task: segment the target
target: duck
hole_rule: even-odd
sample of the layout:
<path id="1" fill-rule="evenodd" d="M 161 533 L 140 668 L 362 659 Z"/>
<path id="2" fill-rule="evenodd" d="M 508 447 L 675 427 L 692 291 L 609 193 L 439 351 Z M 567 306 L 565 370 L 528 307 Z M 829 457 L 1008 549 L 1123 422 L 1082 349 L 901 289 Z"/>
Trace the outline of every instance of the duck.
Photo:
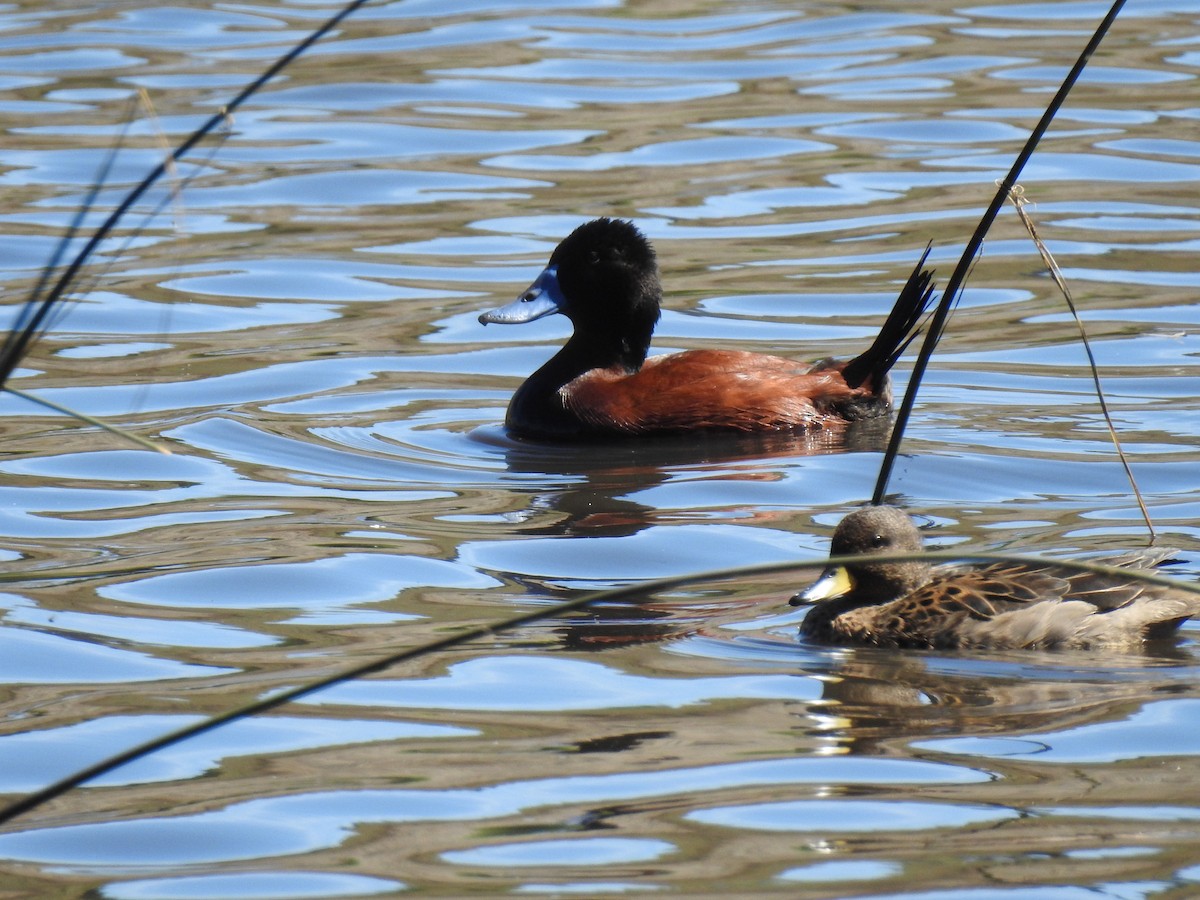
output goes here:
<path id="1" fill-rule="evenodd" d="M 844 363 L 829 358 L 808 364 L 773 355 L 722 349 L 695 349 L 647 358 L 653 332 L 660 315 L 662 292 L 655 250 L 639 229 L 629 220 L 601 217 L 580 225 L 558 244 L 541 273 L 513 303 L 479 314 L 480 324 L 520 324 L 554 314 L 566 315 L 574 329 L 566 344 L 518 388 L 508 405 L 505 422 L 508 432 L 517 438 L 562 441 L 714 431 L 747 433 L 844 429 L 851 422 L 890 413 L 892 394 L 889 371 L 918 330 L 918 323 L 932 296 L 932 273 L 923 269 L 928 247 L 915 267 L 874 343 L 860 355 Z"/>
<path id="2" fill-rule="evenodd" d="M 899 562 L 866 562 L 829 567 L 813 585 L 789 599 L 792 606 L 813 604 L 799 628 L 802 636 L 817 643 L 948 650 L 979 649 L 1011 650 L 1120 648 L 1133 649 L 1149 641 L 1171 637 L 1183 622 L 1200 612 L 1200 594 L 1116 575 L 1079 570 L 1050 561 L 1036 565 L 1000 562 L 981 565 L 932 567 L 928 562 L 914 560 Z M 835 529 L 831 543 L 831 556 L 921 553 L 922 537 L 910 516 L 898 507 L 877 504 L 848 514 Z M 1129 569 L 1152 569 L 1170 560 L 1177 550 L 1149 548 L 1089 561 Z"/>

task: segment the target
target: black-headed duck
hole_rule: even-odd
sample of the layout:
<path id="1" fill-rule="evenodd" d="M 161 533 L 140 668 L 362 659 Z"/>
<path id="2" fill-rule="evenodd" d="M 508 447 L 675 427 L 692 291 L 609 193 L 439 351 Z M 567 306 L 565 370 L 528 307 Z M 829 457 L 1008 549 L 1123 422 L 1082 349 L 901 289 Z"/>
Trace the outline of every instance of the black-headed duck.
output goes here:
<path id="1" fill-rule="evenodd" d="M 705 349 L 647 358 L 652 333 L 659 317 L 662 292 L 654 249 L 632 222 L 602 217 L 579 226 L 555 248 L 543 272 L 514 303 L 478 316 L 481 323 L 511 324 L 528 322 L 562 312 L 573 323 L 574 333 L 561 350 L 522 384 L 509 404 L 505 424 L 515 436 L 547 440 L 568 440 L 713 430 L 743 432 L 794 431 L 840 428 L 855 420 L 886 414 L 891 409 L 890 369 L 913 335 L 932 294 L 930 273 L 922 270 L 925 257 L 920 259 L 871 348 L 846 363 L 827 359 L 811 363 L 744 351 Z"/>
<path id="2" fill-rule="evenodd" d="M 799 628 L 803 636 L 823 643 L 893 647 L 956 649 L 1034 649 L 1112 647 L 1134 647 L 1148 640 L 1169 637 L 1184 621 L 1200 612 L 1200 595 L 1138 580 L 1072 569 L 1049 562 L 1035 566 L 1000 562 L 983 565 L 933 568 L 926 561 L 871 562 L 828 569 L 814 585 L 791 599 L 791 605 L 814 604 Z M 891 506 L 871 506 L 848 514 L 838 525 L 831 541 L 831 556 L 919 552 L 923 547 L 920 533 L 906 512 Z M 1168 559 L 1174 551 L 1149 549 L 1092 561 L 1132 569 L 1151 569 Z"/>

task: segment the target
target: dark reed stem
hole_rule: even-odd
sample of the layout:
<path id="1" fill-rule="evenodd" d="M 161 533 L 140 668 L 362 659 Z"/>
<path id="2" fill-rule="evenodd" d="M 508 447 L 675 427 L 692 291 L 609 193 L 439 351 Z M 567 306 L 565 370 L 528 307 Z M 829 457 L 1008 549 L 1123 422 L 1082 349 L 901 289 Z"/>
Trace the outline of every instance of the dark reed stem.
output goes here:
<path id="1" fill-rule="evenodd" d="M 163 212 L 169 206 L 175 202 L 192 181 L 201 174 L 202 166 L 197 166 L 188 174 L 178 177 L 177 181 L 159 203 L 147 212 L 139 223 L 126 231 L 124 241 L 110 253 L 109 262 L 104 266 L 90 272 L 86 284 L 76 292 L 83 296 L 89 295 L 108 274 L 117 261 Z M 210 146 L 201 162 L 207 162 L 213 159 L 223 144 L 224 134 L 221 139 Z M 59 302 L 56 306 L 55 318 L 66 308 Z M 65 410 L 69 415 L 80 418 L 80 414 L 73 410 Z M 118 432 L 127 437 L 128 433 Z M 51 327 L 48 321 L 45 326 Z"/>
<path id="2" fill-rule="evenodd" d="M 942 332 L 951 308 L 957 300 L 962 285 L 987 233 L 1030 157 L 1122 8 L 1126 0 L 1116 0 L 1098 26 L 1025 143 L 967 244 L 926 329 L 926 335 L 914 364 L 881 465 L 871 502 L 877 505 L 883 502 L 893 465 L 925 371 Z"/>
<path id="3" fill-rule="evenodd" d="M 50 259 L 43 268 L 29 298 L 22 306 L 0 349 L 0 387 L 6 383 L 37 333 L 53 305 L 53 300 L 43 300 L 43 295 L 53 273 L 90 212 L 124 142 L 125 135 L 132 120 L 132 109 L 124 127 L 102 162 L 96 178 L 68 226 L 66 232 L 56 244 Z M 55 297 L 61 294 L 60 289 Z"/>
<path id="4" fill-rule="evenodd" d="M 5 346 L 0 373 L 0 384 L 4 383 L 51 310 L 67 290 L 92 254 L 134 204 L 177 162 L 188 153 L 206 136 L 230 117 L 233 112 L 309 48 L 369 0 L 353 0 L 276 61 L 248 85 L 217 113 L 208 119 L 147 174 L 125 197 L 91 236 L 44 297 L 34 305 L 19 330 L 14 330 Z M 44 271 L 42 282 L 48 279 L 49 272 L 58 264 L 55 259 Z M 90 207 L 90 201 L 76 218 L 78 222 Z M 93 190 L 93 197 L 104 180 L 102 176 Z"/>

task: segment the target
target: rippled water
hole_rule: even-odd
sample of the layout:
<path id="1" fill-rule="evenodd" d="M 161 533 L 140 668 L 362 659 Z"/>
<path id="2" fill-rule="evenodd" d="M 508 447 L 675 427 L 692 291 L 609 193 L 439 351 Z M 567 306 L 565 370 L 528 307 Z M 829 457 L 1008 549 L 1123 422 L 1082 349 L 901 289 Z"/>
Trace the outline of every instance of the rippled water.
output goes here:
<path id="1" fill-rule="evenodd" d="M 134 743 L 342 667 L 590 590 L 663 575 L 824 555 L 831 525 L 872 490 L 881 435 L 864 433 L 847 452 L 814 456 L 802 442 L 719 440 L 653 447 L 551 448 L 510 442 L 500 425 L 510 393 L 566 336 L 565 320 L 483 330 L 474 317 L 521 290 L 569 228 L 601 213 L 634 218 L 656 242 L 669 295 L 656 349 L 726 345 L 811 359 L 861 350 L 926 241 L 943 278 L 1039 112 L 1105 9 L 1100 3 L 734 4 L 410 1 L 366 8 L 263 92 L 179 171 L 183 189 L 152 192 L 83 278 L 80 296 L 28 358 L 14 385 L 168 443 L 175 455 L 155 455 L 9 395 L 3 395 L 0 791 L 15 797 Z M 1179 645 L 1144 655 L 900 653 L 805 646 L 785 597 L 810 574 L 719 582 L 548 622 L 354 683 L 162 752 L 21 818 L 0 833 L 0 884 L 14 894 L 135 898 L 368 896 L 393 893 L 680 894 L 961 898 L 1187 897 L 1200 893 L 1200 624 L 1186 625 Z M 1124 13 L 1022 178 L 1033 215 L 1084 311 L 1117 423 L 1163 540 L 1182 549 L 1179 576 L 1200 572 L 1199 332 L 1200 0 L 1135 0 Z M 1014 215 L 997 223 L 927 379 L 891 487 L 905 505 L 936 523 L 932 544 L 1051 553 L 1141 544 L 1146 533 L 1101 421 L 1074 326 Z M 1 290 L 15 308 L 133 115 L 100 201 L 109 209 L 158 157 L 334 9 L 310 2 L 146 8 L 17 2 L 0 9 Z M 130 107 L 143 87 L 154 107 Z"/>

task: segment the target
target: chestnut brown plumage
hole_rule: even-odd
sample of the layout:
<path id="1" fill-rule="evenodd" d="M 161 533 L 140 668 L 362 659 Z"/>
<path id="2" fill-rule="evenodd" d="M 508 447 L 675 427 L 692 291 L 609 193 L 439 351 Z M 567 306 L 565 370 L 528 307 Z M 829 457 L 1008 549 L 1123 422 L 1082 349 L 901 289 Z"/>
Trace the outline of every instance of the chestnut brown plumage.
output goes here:
<path id="1" fill-rule="evenodd" d="M 559 312 L 570 318 L 575 330 L 565 346 L 521 385 L 509 405 L 505 424 L 518 437 L 560 440 L 712 430 L 748 432 L 842 428 L 852 421 L 888 413 L 892 397 L 889 371 L 913 335 L 932 294 L 931 274 L 923 269 L 923 254 L 872 346 L 847 363 L 827 359 L 812 363 L 745 351 L 695 350 L 646 359 L 651 337 L 660 312 L 661 290 L 654 250 L 638 229 L 627 221 L 603 218 L 581 225 L 558 245 L 542 273 L 513 304 L 480 315 L 481 323 L 521 323 Z"/>

